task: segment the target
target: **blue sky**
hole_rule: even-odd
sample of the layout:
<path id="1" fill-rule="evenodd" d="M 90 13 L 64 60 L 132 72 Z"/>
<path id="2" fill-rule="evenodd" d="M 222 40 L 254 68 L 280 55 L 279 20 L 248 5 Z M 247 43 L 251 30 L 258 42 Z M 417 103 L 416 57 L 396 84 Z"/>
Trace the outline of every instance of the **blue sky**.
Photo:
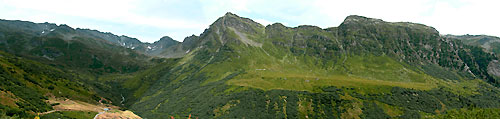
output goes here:
<path id="1" fill-rule="evenodd" d="M 482 34 L 500 36 L 500 32 L 496 29 L 500 28 L 500 17 L 498 13 L 500 9 L 498 0 L 0 0 L 0 19 L 33 21 L 38 23 L 45 22 L 60 24 L 67 24 L 75 28 L 85 28 L 94 29 L 105 32 L 109 32 L 119 35 L 125 35 L 137 38 L 144 42 L 153 42 L 158 40 L 163 36 L 169 36 L 181 42 L 186 36 L 198 35 L 219 17 L 223 16 L 227 12 L 231 12 L 243 17 L 250 18 L 264 25 L 279 22 L 291 27 L 302 25 L 314 25 L 324 28 L 337 26 L 349 15 L 358 15 L 381 19 L 393 22 L 406 21 L 420 23 L 435 27 L 442 34 L 453 34 L 457 35 L 468 34 Z"/>

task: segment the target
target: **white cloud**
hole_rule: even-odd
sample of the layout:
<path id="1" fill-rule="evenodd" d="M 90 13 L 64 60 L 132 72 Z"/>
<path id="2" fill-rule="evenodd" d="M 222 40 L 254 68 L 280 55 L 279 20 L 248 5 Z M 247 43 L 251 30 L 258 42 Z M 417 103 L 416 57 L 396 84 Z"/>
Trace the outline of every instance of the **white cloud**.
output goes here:
<path id="1" fill-rule="evenodd" d="M 458 6 L 451 3 L 443 2 L 436 2 L 434 5 L 435 9 L 431 16 L 423 17 L 426 19 L 421 19 L 422 23 L 434 26 L 443 34 L 484 34 L 500 36 L 500 32 L 497 32 L 496 28 L 500 27 L 500 17 L 495 12 L 500 11 L 499 7 L 496 6 L 500 4 L 500 2 L 495 1 L 479 0 L 477 1 L 463 1 L 464 5 L 460 5 Z"/>

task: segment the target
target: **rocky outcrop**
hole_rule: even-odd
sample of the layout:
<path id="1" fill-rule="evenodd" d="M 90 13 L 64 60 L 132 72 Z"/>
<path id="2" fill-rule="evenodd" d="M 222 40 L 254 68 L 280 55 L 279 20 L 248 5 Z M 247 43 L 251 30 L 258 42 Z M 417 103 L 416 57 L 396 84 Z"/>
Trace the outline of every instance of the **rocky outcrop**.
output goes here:
<path id="1" fill-rule="evenodd" d="M 492 61 L 488 64 L 488 68 L 487 69 L 489 74 L 494 75 L 492 76 L 500 77 L 500 62 L 498 60 L 494 60 Z"/>

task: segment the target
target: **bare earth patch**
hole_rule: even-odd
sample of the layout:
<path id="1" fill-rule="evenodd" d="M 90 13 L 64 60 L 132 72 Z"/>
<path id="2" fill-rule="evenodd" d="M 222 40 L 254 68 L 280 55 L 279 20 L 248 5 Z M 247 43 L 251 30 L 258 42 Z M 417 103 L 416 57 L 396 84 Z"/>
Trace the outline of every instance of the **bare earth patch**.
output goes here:
<path id="1" fill-rule="evenodd" d="M 60 111 L 88 111 L 97 112 L 101 112 L 106 108 L 112 109 L 115 108 L 117 109 L 119 107 L 113 106 L 97 105 L 79 101 L 75 101 L 68 99 L 61 99 L 51 98 L 47 101 L 51 104 L 59 103 L 59 105 L 57 105 L 53 106 L 54 109 Z"/>
<path id="2" fill-rule="evenodd" d="M 17 107 L 16 103 L 18 100 L 15 95 L 7 91 L 6 92 L 2 91 L 0 91 L 0 104 L 5 105 L 12 107 Z"/>
<path id="3" fill-rule="evenodd" d="M 103 114 L 101 114 L 95 119 L 142 119 L 142 118 L 136 115 L 132 112 L 127 110 L 127 111 L 110 112 L 107 112 Z"/>
<path id="4" fill-rule="evenodd" d="M 68 99 L 51 98 L 47 101 L 51 104 L 59 103 L 59 104 L 52 107 L 56 110 L 53 110 L 48 112 L 42 113 L 42 115 L 58 111 L 81 111 L 102 112 L 106 112 L 101 114 L 100 114 L 95 118 L 98 119 L 143 119 L 132 112 L 127 110 L 128 111 L 123 111 L 119 110 L 119 107 L 111 105 L 97 104 L 99 105 L 87 103 L 85 102 L 72 100 Z M 108 111 L 104 111 L 107 107 Z"/>

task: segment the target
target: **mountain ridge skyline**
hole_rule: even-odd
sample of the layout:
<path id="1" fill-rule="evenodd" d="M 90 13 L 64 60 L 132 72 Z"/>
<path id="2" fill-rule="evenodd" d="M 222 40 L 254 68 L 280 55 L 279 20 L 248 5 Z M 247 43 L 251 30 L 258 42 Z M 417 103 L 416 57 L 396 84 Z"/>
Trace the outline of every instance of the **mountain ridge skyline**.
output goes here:
<path id="1" fill-rule="evenodd" d="M 190 35 L 184 36 L 183 38 L 179 39 L 173 38 L 172 36 L 166 35 L 160 36 L 162 37 L 154 38 L 157 40 L 149 41 L 147 40 L 134 37 L 128 34 L 118 34 L 112 31 L 104 31 L 100 29 L 94 28 L 90 28 L 74 27 L 73 28 L 71 24 L 57 23 L 53 23 L 45 21 L 46 22 L 35 22 L 27 20 L 17 19 L 8 19 L 0 18 L 0 20 L 15 21 L 29 22 L 39 24 L 53 24 L 59 26 L 69 26 L 70 28 L 77 29 L 93 31 L 95 31 L 103 33 L 107 33 L 122 37 L 127 37 L 133 39 L 135 39 L 143 43 L 148 44 L 154 44 L 155 42 L 159 42 L 162 38 L 167 37 L 174 40 L 178 42 L 182 42 L 186 39 L 193 36 L 199 36 L 202 32 L 198 33 L 194 33 Z M 382 19 L 384 18 L 377 18 L 367 17 L 362 15 L 358 15 L 352 14 L 354 15 L 347 15 L 339 25 L 335 26 L 329 26 L 324 28 L 316 25 L 299 24 L 295 26 L 289 26 L 286 24 L 279 22 L 270 22 L 270 23 L 266 25 L 258 21 L 253 21 L 265 27 L 271 25 L 276 24 L 280 24 L 286 27 L 291 28 L 297 28 L 303 26 L 310 26 L 317 27 L 323 29 L 325 29 L 337 27 L 343 24 L 347 18 L 352 17 L 360 17 L 369 19 L 380 20 L 384 22 L 389 22 Z M 467 33 L 463 34 L 443 34 L 440 32 L 440 35 L 446 36 L 447 35 L 456 36 L 473 35 L 486 36 L 499 37 L 499 36 L 484 34 L 483 33 L 477 34 L 471 34 Z M 242 17 L 237 14 L 230 12 L 226 12 L 225 14 L 220 17 L 219 18 L 223 17 L 229 14 L 236 15 L 237 17 L 250 19 L 253 20 L 253 19 L 245 17 Z M 418 24 L 426 26 L 426 24 L 418 23 L 410 21 L 399 21 L 393 23 L 409 23 Z M 205 27 L 205 31 L 212 24 L 217 20 L 213 20 L 215 21 Z M 433 26 L 429 26 L 427 27 L 431 27 L 439 31 L 441 30 L 434 28 Z"/>
<path id="2" fill-rule="evenodd" d="M 345 17 L 353 14 L 376 18 L 380 18 L 391 22 L 408 21 L 425 24 L 436 27 L 444 34 L 482 34 L 500 36 L 497 32 L 493 32 L 495 27 L 499 27 L 498 20 L 493 11 L 500 11 L 495 5 L 499 4 L 498 1 L 486 0 L 473 0 L 444 1 L 424 0 L 403 2 L 394 0 L 372 1 L 361 0 L 347 1 L 327 1 L 323 0 L 301 1 L 290 1 L 280 0 L 274 1 L 254 0 L 250 1 L 246 0 L 240 2 L 229 0 L 210 1 L 196 0 L 179 1 L 175 0 L 153 0 L 149 1 L 129 0 L 124 1 L 114 0 L 103 2 L 94 0 L 86 1 L 51 1 L 15 0 L 0 1 L 0 18 L 12 20 L 18 19 L 37 22 L 38 23 L 45 22 L 69 24 L 74 27 L 97 29 L 101 31 L 110 32 L 120 35 L 125 35 L 140 39 L 144 42 L 153 42 L 166 35 L 170 36 L 176 40 L 180 41 L 187 36 L 200 33 L 208 25 L 228 11 L 251 18 L 263 24 L 278 22 L 294 27 L 301 25 L 314 25 L 323 28 L 340 24 Z M 88 4 L 94 2 L 100 4 Z"/>

